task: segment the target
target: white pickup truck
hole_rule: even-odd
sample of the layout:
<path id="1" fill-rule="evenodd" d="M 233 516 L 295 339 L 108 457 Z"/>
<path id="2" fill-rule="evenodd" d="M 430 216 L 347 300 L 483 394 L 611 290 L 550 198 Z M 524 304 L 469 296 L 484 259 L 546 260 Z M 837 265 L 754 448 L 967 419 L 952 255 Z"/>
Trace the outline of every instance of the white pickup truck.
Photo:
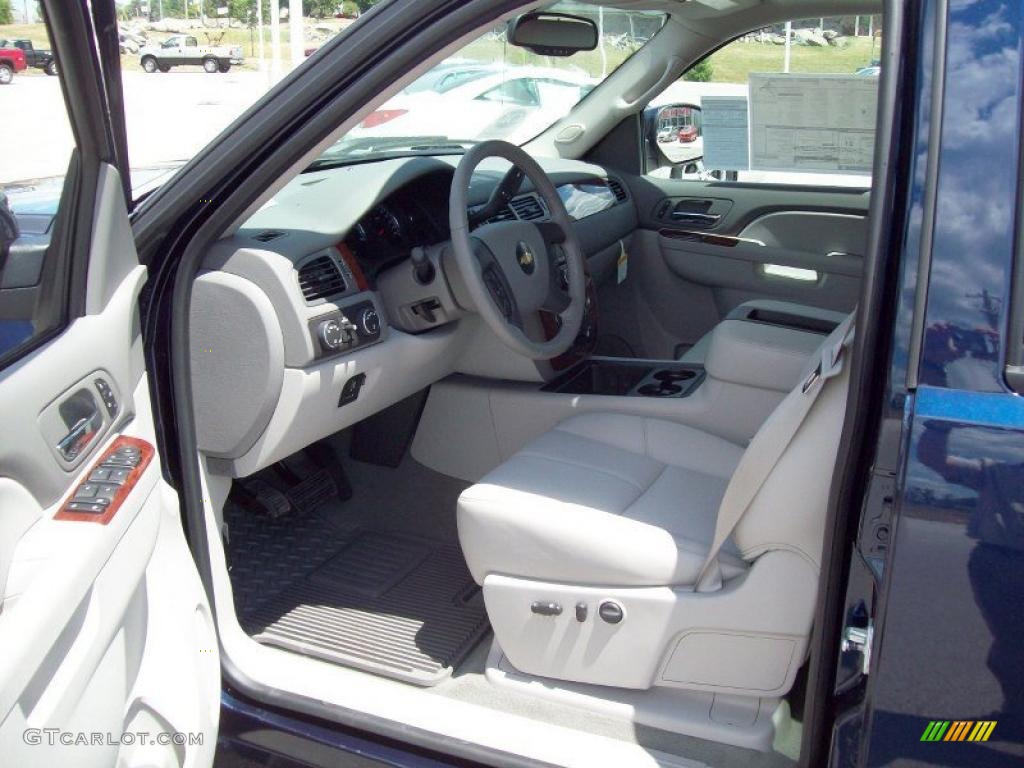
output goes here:
<path id="1" fill-rule="evenodd" d="M 232 65 L 243 63 L 243 52 L 240 46 L 228 47 L 224 46 L 200 45 L 196 37 L 189 35 L 177 35 L 167 39 L 158 45 L 145 46 L 139 51 L 141 68 L 148 73 L 167 72 L 172 66 L 187 65 L 200 65 L 209 73 L 227 73 Z"/>

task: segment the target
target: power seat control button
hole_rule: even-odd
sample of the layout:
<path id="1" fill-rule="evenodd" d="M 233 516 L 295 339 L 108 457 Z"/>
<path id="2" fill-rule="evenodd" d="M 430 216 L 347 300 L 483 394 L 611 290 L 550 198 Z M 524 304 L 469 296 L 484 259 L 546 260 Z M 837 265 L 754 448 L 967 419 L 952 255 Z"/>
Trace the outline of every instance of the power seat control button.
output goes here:
<path id="1" fill-rule="evenodd" d="M 531 604 L 531 611 L 535 614 L 546 616 L 559 616 L 562 612 L 562 608 L 560 604 L 552 601 L 536 601 Z"/>
<path id="2" fill-rule="evenodd" d="M 600 604 L 598 612 L 601 619 L 610 624 L 618 624 L 623 620 L 624 616 L 623 608 L 616 602 L 610 600 L 606 600 Z"/>

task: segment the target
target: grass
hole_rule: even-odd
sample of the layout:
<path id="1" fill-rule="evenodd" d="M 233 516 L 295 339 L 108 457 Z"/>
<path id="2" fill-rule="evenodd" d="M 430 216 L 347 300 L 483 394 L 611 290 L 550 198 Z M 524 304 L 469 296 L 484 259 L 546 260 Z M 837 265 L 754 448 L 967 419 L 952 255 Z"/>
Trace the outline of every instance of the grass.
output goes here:
<path id="1" fill-rule="evenodd" d="M 791 46 L 790 72 L 795 73 L 838 74 L 851 74 L 880 56 L 880 43 L 876 41 L 873 47 L 870 37 L 849 38 L 849 45 L 844 48 L 835 47 Z M 784 46 L 758 43 L 742 43 L 736 42 L 711 55 L 710 60 L 713 70 L 712 82 L 746 82 L 750 72 L 783 72 Z"/>
<path id="2" fill-rule="evenodd" d="M 538 56 L 495 39 L 485 38 L 470 44 L 458 55 L 462 57 L 491 61 L 505 60 L 512 65 L 528 64 L 547 67 L 581 69 L 599 78 L 603 72 L 610 73 L 630 55 L 632 51 L 607 47 L 603 58 L 600 50 L 580 53 L 565 59 Z M 849 45 L 844 48 L 835 47 L 791 46 L 791 73 L 852 73 L 879 57 L 879 43 L 868 38 L 848 38 Z M 745 82 L 750 72 L 782 72 L 785 46 L 768 44 L 736 42 L 712 54 L 713 82 Z M 255 32 L 245 28 L 205 30 L 216 34 L 225 33 L 219 45 L 242 46 L 247 62 L 242 69 L 256 69 L 259 44 Z M 0 25 L 0 38 L 29 38 L 36 47 L 51 48 L 44 25 Z M 290 59 L 288 23 L 281 23 L 282 59 L 286 64 Z M 138 55 L 124 55 L 122 69 L 139 69 Z M 340 26 L 333 20 L 307 22 L 307 30 L 320 24 L 336 29 Z M 270 59 L 270 28 L 264 25 L 265 59 Z M 149 34 L 154 42 L 166 39 L 171 33 L 154 33 Z M 208 41 L 203 29 L 193 32 L 202 45 Z M 310 40 L 307 32 L 306 47 L 318 44 Z"/>

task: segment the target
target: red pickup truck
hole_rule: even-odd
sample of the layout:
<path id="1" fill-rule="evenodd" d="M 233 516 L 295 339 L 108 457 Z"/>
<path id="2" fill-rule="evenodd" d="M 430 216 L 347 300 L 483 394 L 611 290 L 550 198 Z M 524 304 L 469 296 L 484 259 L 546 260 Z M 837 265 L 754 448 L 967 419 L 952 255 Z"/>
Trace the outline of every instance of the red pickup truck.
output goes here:
<path id="1" fill-rule="evenodd" d="M 17 48 L 0 48 L 0 85 L 5 85 L 12 82 L 15 72 L 19 72 L 25 70 L 27 66 L 25 55 L 23 51 Z"/>

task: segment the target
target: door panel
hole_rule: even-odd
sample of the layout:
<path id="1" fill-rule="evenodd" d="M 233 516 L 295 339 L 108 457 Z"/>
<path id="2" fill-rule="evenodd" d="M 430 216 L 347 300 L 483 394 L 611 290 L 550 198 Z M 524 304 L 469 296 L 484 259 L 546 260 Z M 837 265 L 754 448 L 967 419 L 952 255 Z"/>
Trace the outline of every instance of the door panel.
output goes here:
<path id="1" fill-rule="evenodd" d="M 90 4 L 46 2 L 50 31 L 61 65 L 61 82 L 77 145 L 37 284 L 59 322 L 31 348 L 13 349 L 0 372 L 0 657 L 0 754 L 9 765 L 108 765 L 211 766 L 219 714 L 219 656 L 209 605 L 184 537 L 177 494 L 164 479 L 157 445 L 137 302 L 147 271 L 139 262 L 129 220 L 116 143 L 119 100 L 103 80 L 99 49 L 116 54 L 116 27 L 101 24 L 114 13 L 113 0 L 95 0 Z"/>
<path id="2" fill-rule="evenodd" d="M 663 358 L 674 357 L 698 340 L 741 302 L 767 297 L 848 313 L 858 298 L 867 223 L 868 192 L 839 189 L 813 189 L 775 185 L 745 185 L 644 177 L 628 178 L 637 205 L 641 228 L 631 243 L 627 279 L 602 286 L 599 297 L 604 331 L 614 327 L 615 335 L 625 339 L 635 355 Z"/>
<path id="3" fill-rule="evenodd" d="M 119 282 L 108 279 L 123 270 L 126 254 L 135 255 L 117 171 L 107 165 L 101 174 L 98 211 L 105 211 L 109 226 L 95 228 L 86 305 L 95 311 L 74 320 L 58 338 L 0 374 L 0 420 L 11 439 L 0 440 L 0 506 L 4 511 L 0 532 L 0 634 L 5 652 L 0 655 L 0 752 L 14 764 L 112 765 L 117 759 L 167 765 L 210 765 L 215 744 L 219 694 L 217 645 L 206 598 L 183 536 L 176 495 L 162 478 L 159 456 L 153 455 L 112 516 L 64 513 L 70 493 L 91 477 L 97 460 L 118 437 L 129 435 L 151 446 L 156 445 L 136 307 L 146 270 L 136 262 Z M 184 732 L 186 744 L 119 743 L 124 733 Z M 60 438 L 89 416 L 89 407 L 98 413 L 66 456 L 56 445 Z M 56 729 L 74 744 L 53 743 L 42 729 Z M 102 734 L 101 744 L 82 745 L 77 734 Z M 106 394 L 95 388 L 97 377 L 107 382 Z"/>

